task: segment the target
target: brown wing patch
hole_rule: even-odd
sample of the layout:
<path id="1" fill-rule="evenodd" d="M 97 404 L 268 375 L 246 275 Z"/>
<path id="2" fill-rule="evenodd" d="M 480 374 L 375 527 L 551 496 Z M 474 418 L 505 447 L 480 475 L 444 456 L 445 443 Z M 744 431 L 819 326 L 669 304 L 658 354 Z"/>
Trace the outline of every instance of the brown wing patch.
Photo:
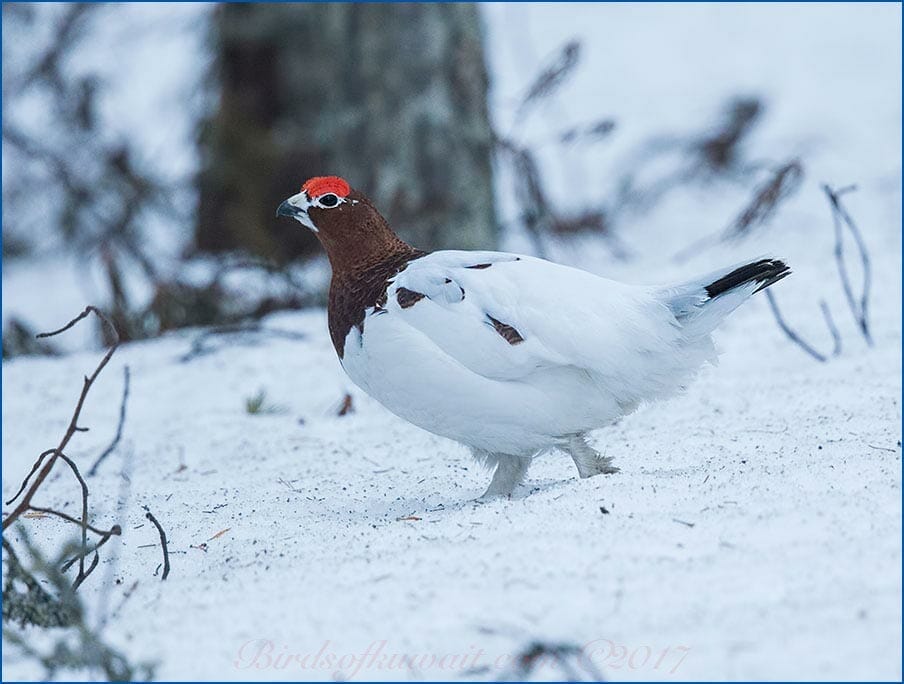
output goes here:
<path id="1" fill-rule="evenodd" d="M 402 287 L 398 287 L 396 292 L 398 304 L 401 308 L 405 309 L 409 308 L 425 297 L 425 295 L 421 293 Z"/>
<path id="2" fill-rule="evenodd" d="M 464 267 L 466 268 L 471 269 L 485 269 L 490 267 L 493 265 L 490 263 L 482 263 L 473 265 L 469 266 Z"/>
<path id="3" fill-rule="evenodd" d="M 496 319 L 491 316 L 487 315 L 487 317 L 497 333 L 501 335 L 510 345 L 516 345 L 524 341 L 524 339 L 517 329 Z"/>

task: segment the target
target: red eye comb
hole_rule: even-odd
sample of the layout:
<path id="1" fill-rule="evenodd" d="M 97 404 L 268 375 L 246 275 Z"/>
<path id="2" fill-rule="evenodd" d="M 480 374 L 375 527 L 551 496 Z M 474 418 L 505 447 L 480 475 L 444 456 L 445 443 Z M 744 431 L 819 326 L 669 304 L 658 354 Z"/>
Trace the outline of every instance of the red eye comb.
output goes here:
<path id="1" fill-rule="evenodd" d="M 336 176 L 313 177 L 304 183 L 301 190 L 305 192 L 312 198 L 318 197 L 328 193 L 333 193 L 340 197 L 347 197 L 351 189 L 348 183 L 342 178 Z"/>

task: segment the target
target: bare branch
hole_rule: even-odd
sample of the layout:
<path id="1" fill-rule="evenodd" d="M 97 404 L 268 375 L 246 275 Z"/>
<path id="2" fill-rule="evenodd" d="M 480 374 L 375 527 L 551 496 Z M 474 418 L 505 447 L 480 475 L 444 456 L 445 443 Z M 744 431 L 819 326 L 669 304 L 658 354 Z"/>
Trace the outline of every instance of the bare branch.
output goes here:
<path id="1" fill-rule="evenodd" d="M 40 454 L 38 458 L 33 465 L 31 470 L 23 481 L 15 495 L 5 502 L 7 506 L 13 503 L 25 489 L 31 477 L 38 469 L 46 456 L 54 453 L 55 449 L 48 449 Z"/>
<path id="2" fill-rule="evenodd" d="M 78 423 L 85 400 L 94 382 L 109 361 L 119 344 L 119 337 L 114 327 L 107 317 L 98 309 L 93 306 L 87 306 L 84 311 L 60 329 L 47 333 L 41 333 L 37 337 L 51 337 L 62 333 L 70 329 L 93 312 L 110 330 L 113 342 L 91 375 L 84 378 L 83 386 L 66 431 L 58 446 L 51 452 L 51 456 L 44 465 L 18 505 L 3 521 L 2 530 L 4 531 L 29 509 L 33 497 L 53 468 L 58 457 L 62 456 L 69 442 L 78 429 Z M 44 453 L 37 461 L 41 461 L 48 454 Z"/>
<path id="3" fill-rule="evenodd" d="M 35 506 L 31 505 L 28 510 L 55 516 L 67 521 L 81 526 L 81 521 L 65 513 L 50 508 Z M 102 537 L 108 535 L 120 536 L 121 532 L 120 525 L 115 525 L 109 530 L 105 530 L 89 524 L 85 527 L 90 531 Z"/>
<path id="4" fill-rule="evenodd" d="M 801 338 L 786 322 L 780 312 L 774 295 L 768 288 L 765 293 L 769 302 L 772 312 L 780 328 L 790 340 L 819 362 L 824 363 L 828 360 L 828 357 L 818 351 L 811 345 Z M 839 355 L 841 347 L 841 340 L 826 303 L 823 300 L 820 305 L 827 325 L 833 337 L 834 341 L 833 355 Z"/>
<path id="5" fill-rule="evenodd" d="M 57 452 L 57 456 L 67 463 L 79 482 L 82 493 L 82 516 L 80 524 L 82 530 L 81 541 L 82 552 L 79 556 L 79 571 L 74 587 L 78 586 L 85 577 L 84 561 L 84 557 L 87 553 L 88 497 L 89 495 L 88 488 L 76 465 L 71 459 L 61 452 Z"/>
<path id="6" fill-rule="evenodd" d="M 871 264 L 864 240 L 856 224 L 841 203 L 841 196 L 845 193 L 856 190 L 856 186 L 851 185 L 836 191 L 825 183 L 822 187 L 830 203 L 835 231 L 835 246 L 834 253 L 844 292 L 851 311 L 868 345 L 873 347 L 873 342 L 868 317 L 868 308 L 871 285 Z M 847 269 L 844 255 L 842 222 L 848 227 L 860 254 L 863 278 L 861 295 L 858 303 L 854 294 Z"/>
<path id="7" fill-rule="evenodd" d="M 111 443 L 98 457 L 87 473 L 88 478 L 95 475 L 99 466 L 117 447 L 121 439 L 126 416 L 126 409 L 130 385 L 130 368 L 126 364 L 123 369 L 124 373 L 124 382 L 123 393 L 120 408 L 119 419 L 115 435 Z"/>
<path id="8" fill-rule="evenodd" d="M 93 306 L 89 305 L 77 316 L 62 327 L 56 330 L 49 332 L 40 333 L 35 336 L 38 338 L 46 338 L 55 336 L 67 331 L 73 327 L 79 322 L 85 318 L 91 313 L 97 315 L 100 319 L 112 332 L 117 344 L 119 340 L 115 328 L 106 316 L 100 310 Z"/>
<path id="9" fill-rule="evenodd" d="M 836 357 L 840 355 L 842 348 L 842 342 L 840 334 L 835 324 L 826 300 L 820 300 L 820 306 L 826 324 L 833 338 L 834 346 L 833 344 L 832 356 Z"/>
<path id="10" fill-rule="evenodd" d="M 163 554 L 163 571 L 161 579 L 166 580 L 170 570 L 170 565 L 166 534 L 161 525 L 151 512 L 147 506 L 143 507 L 146 512 L 146 518 L 154 524 L 158 531 L 160 537 Z"/>
<path id="11" fill-rule="evenodd" d="M 515 118 L 519 120 L 523 118 L 531 106 L 540 99 L 548 96 L 563 83 L 566 77 L 577 64 L 580 56 L 581 46 L 579 41 L 571 40 L 563 46 L 552 62 L 541 71 L 532 83 L 517 110 Z"/>

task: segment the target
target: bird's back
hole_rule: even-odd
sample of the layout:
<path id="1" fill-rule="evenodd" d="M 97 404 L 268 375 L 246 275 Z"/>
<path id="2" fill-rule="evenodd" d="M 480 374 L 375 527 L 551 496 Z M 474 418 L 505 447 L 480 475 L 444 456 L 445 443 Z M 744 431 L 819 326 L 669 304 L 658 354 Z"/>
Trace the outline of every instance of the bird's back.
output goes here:
<path id="1" fill-rule="evenodd" d="M 659 298 L 657 289 L 626 285 L 545 260 L 505 253 L 444 251 L 413 260 L 390 282 L 382 309 L 368 313 L 360 333 L 355 329 L 346 344 L 344 365 L 349 374 L 390 409 L 422 427 L 465 441 L 490 429 L 483 425 L 476 429 L 473 422 L 495 423 L 499 431 L 524 433 L 532 443 L 600 427 L 634 409 L 642 400 L 663 397 L 680 388 L 713 352 L 708 337 L 688 344 L 673 311 Z"/>

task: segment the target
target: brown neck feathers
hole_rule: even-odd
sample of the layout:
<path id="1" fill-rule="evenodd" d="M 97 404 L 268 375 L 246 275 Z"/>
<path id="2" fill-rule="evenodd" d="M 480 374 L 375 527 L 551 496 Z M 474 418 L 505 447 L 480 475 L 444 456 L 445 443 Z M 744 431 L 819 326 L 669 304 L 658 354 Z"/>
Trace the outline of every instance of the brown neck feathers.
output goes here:
<path id="1" fill-rule="evenodd" d="M 313 207 L 308 211 L 318 230 L 317 236 L 326 250 L 332 269 L 332 277 L 329 296 L 329 326 L 332 342 L 340 358 L 344 356 L 345 339 L 352 327 L 357 326 L 362 332 L 366 310 L 385 302 L 385 294 L 389 279 L 405 268 L 410 261 L 426 254 L 404 242 L 394 233 L 385 220 L 364 196 L 352 190 L 350 201 L 333 208 L 324 209 Z"/>

